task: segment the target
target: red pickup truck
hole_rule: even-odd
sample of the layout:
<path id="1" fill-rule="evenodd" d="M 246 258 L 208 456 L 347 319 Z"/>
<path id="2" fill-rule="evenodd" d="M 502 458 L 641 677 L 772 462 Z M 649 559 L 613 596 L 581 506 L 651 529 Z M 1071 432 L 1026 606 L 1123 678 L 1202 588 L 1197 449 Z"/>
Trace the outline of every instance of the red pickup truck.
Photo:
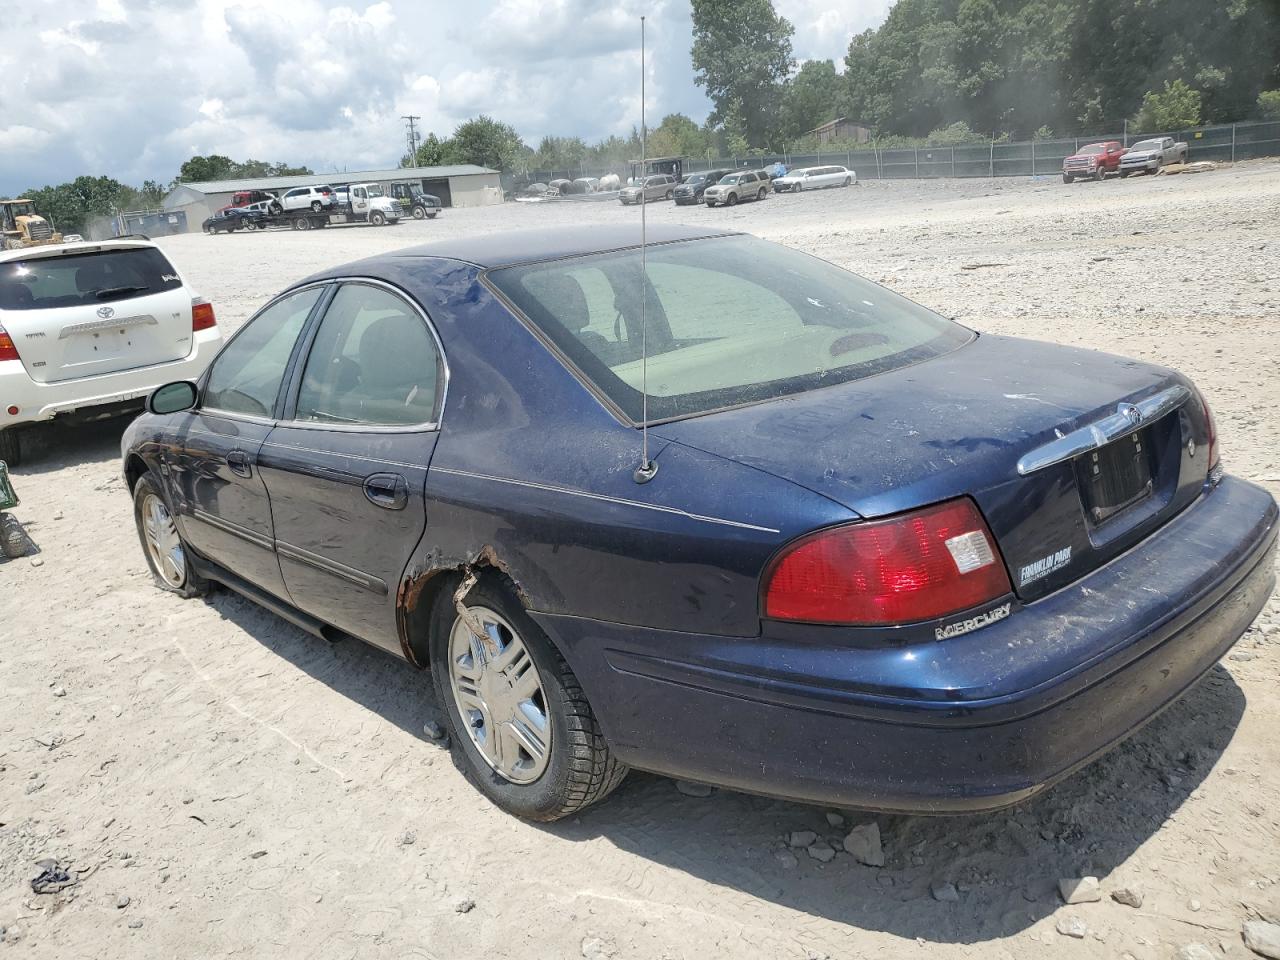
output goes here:
<path id="1" fill-rule="evenodd" d="M 1071 183 L 1074 179 L 1087 177 L 1101 181 L 1108 172 L 1115 173 L 1119 172 L 1121 158 L 1126 151 L 1120 142 L 1108 141 L 1088 145 L 1080 149 L 1074 154 L 1063 160 L 1063 183 Z"/>

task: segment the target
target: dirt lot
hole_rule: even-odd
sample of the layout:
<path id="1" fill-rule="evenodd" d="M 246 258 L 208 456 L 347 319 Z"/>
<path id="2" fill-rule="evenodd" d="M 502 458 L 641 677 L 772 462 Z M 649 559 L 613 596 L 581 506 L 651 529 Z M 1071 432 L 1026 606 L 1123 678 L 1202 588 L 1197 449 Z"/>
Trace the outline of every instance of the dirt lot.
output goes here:
<path id="1" fill-rule="evenodd" d="M 704 800 L 681 795 L 669 780 L 634 774 L 607 804 L 554 827 L 526 825 L 489 806 L 420 730 L 436 714 L 428 678 L 358 642 L 329 647 L 231 594 L 188 603 L 154 589 L 145 570 L 118 465 L 119 423 L 42 430 L 15 479 L 39 556 L 0 566 L 0 868 L 0 955 L 43 957 L 618 958 L 1169 957 L 1192 941 L 1241 958 L 1240 922 L 1259 913 L 1280 920 L 1280 604 L 1275 600 L 1231 656 L 1177 705 L 1123 747 L 1030 804 L 995 816 L 931 819 L 847 814 L 845 825 L 878 821 L 888 863 L 874 870 L 842 852 L 826 865 L 785 844 L 791 830 L 843 837 L 824 810 L 719 791 Z M 1228 470 L 1280 490 L 1280 165 L 1270 162 L 1209 174 L 1072 185 L 1046 181 L 871 184 L 718 210 L 650 206 L 652 220 L 726 224 L 806 249 L 855 269 L 976 328 L 1094 347 L 1180 367 L 1204 388 L 1217 412 Z M 447 212 L 438 221 L 315 233 L 172 238 L 163 244 L 194 286 L 215 301 L 224 329 L 234 329 L 272 292 L 320 267 L 436 238 L 555 223 L 638 218 L 639 210 L 609 205 L 520 205 Z M 32 894 L 33 863 L 48 855 L 84 871 L 79 885 L 57 896 Z M 1101 878 L 1103 901 L 1064 907 L 1055 881 L 1091 873 Z M 1127 884 L 1143 891 L 1141 908 L 1114 903 L 1107 894 Z M 1083 940 L 1059 932 L 1073 916 L 1085 924 Z M 953 883 L 955 900 L 935 900 L 930 886 Z"/>

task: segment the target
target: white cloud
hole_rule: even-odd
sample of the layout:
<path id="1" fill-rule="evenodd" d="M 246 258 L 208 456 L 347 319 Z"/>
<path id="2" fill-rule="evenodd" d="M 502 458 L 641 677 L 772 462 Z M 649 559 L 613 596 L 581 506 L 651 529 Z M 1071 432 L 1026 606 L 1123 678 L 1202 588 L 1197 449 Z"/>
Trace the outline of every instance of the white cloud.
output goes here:
<path id="1" fill-rule="evenodd" d="M 379 0 L 62 0 L 18 5 L 6 14 L 6 37 L 34 37 L 34 44 L 0 44 L 0 141 L 7 145 L 0 163 L 0 195 L 86 174 L 105 174 L 129 183 L 172 178 L 182 161 L 196 153 L 308 164 L 319 171 L 393 165 L 404 144 L 403 114 L 419 114 L 421 131 L 447 136 L 460 121 L 481 111 L 513 125 L 534 146 L 542 135 L 598 137 L 627 132 L 639 121 L 639 15 L 648 14 L 647 110 L 652 124 L 675 110 L 702 120 L 710 106 L 692 78 L 690 11 L 685 0 L 484 0 L 468 3 Z M 882 19 L 890 0 L 774 0 L 796 27 L 797 57 L 843 57 L 850 34 Z"/>

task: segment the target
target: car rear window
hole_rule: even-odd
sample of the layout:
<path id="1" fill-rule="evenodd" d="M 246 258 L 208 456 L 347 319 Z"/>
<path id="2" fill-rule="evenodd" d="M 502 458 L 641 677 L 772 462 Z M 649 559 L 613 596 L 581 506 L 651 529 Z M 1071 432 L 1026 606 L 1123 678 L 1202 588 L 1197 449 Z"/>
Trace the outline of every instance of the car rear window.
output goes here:
<path id="1" fill-rule="evenodd" d="M 974 333 L 867 280 L 808 255 L 750 237 L 723 237 L 650 246 L 647 252 L 647 285 L 644 299 L 650 421 L 673 419 L 731 406 L 790 395 L 899 368 L 950 352 L 973 339 Z M 636 423 L 642 419 L 641 276 L 639 249 L 505 268 L 490 272 L 488 280 L 558 347 L 586 379 Z"/>
<path id="2" fill-rule="evenodd" d="M 6 261 L 0 264 L 0 308 L 11 310 L 45 309 L 99 304 L 157 293 L 181 287 L 182 283 L 175 269 L 157 248 L 148 247 L 104 250 Z"/>

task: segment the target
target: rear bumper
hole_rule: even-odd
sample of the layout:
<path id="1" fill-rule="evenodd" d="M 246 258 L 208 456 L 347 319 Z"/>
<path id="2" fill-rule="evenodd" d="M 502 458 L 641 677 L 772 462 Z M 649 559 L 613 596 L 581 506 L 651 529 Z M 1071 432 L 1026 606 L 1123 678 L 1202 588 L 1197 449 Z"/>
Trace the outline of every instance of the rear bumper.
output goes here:
<path id="1" fill-rule="evenodd" d="M 195 380 L 200 376 L 221 347 L 222 337 L 219 327 L 193 332 L 191 352 L 186 357 L 175 361 L 90 377 L 42 384 L 31 379 L 20 360 L 0 362 L 0 428 L 47 420 L 77 411 L 144 399 L 157 387 L 176 380 Z M 10 406 L 19 407 L 19 414 L 13 415 L 7 411 Z"/>
<path id="2" fill-rule="evenodd" d="M 1277 507 L 1267 491 L 1229 477 L 1146 541 L 1106 566 L 995 624 L 952 640 L 892 648 L 835 646 L 826 635 L 814 643 L 763 636 L 738 638 L 679 634 L 557 616 L 535 615 L 564 652 L 590 698 L 617 756 L 631 766 L 677 777 L 801 801 L 891 811 L 937 813 L 981 811 L 1019 802 L 1069 774 L 1132 734 L 1203 676 L 1248 627 L 1275 588 Z"/>

